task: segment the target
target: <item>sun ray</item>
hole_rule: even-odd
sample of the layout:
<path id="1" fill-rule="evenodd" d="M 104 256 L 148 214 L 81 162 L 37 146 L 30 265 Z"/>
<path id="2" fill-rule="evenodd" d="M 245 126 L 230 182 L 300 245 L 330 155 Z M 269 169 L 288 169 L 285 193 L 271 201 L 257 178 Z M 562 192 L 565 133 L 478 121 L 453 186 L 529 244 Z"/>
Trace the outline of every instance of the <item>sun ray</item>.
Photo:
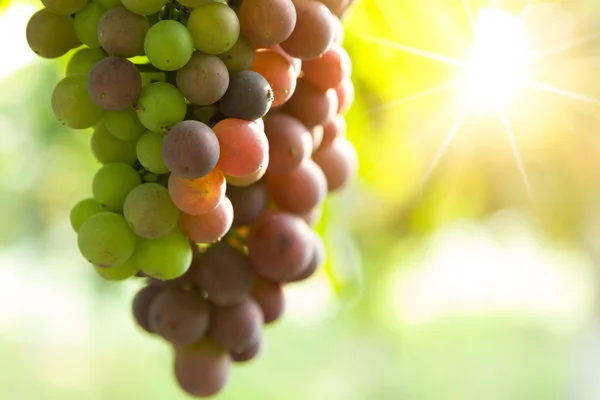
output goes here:
<path id="1" fill-rule="evenodd" d="M 476 24 L 474 16 L 469 0 L 463 0 L 463 6 L 468 19 L 471 30 L 473 33 L 475 30 Z"/>
<path id="2" fill-rule="evenodd" d="M 535 62 L 540 60 L 549 56 L 556 55 L 564 52 L 576 47 L 584 45 L 594 41 L 600 39 L 600 33 L 596 33 L 591 35 L 590 35 L 570 41 L 570 42 L 559 45 L 550 49 L 545 50 L 534 55 L 532 59 Z"/>
<path id="3" fill-rule="evenodd" d="M 528 1 L 525 6 L 521 12 L 519 16 L 519 20 L 522 22 L 525 21 L 534 4 L 537 1 L 535 0 L 528 0 Z"/>
<path id="4" fill-rule="evenodd" d="M 471 105 L 467 104 L 463 110 L 460 113 L 450 130 L 446 135 L 444 141 L 441 146 L 438 150 L 434 158 L 428 167 L 420 185 L 422 188 L 428 183 L 430 179 L 437 167 L 442 158 L 447 151 L 454 138 L 459 130 L 466 119 L 471 109 Z"/>
<path id="5" fill-rule="evenodd" d="M 523 81 L 527 86 L 543 91 L 565 97 L 575 100 L 594 105 L 600 106 L 600 100 L 595 98 L 591 97 L 564 89 L 551 85 L 535 81 L 529 80 Z"/>
<path id="6" fill-rule="evenodd" d="M 391 108 L 395 107 L 430 96 L 435 94 L 444 92 L 456 87 L 463 83 L 463 79 L 456 79 L 438 86 L 432 87 L 396 100 L 382 105 L 371 108 L 368 112 L 371 114 L 387 110 Z"/>
<path id="7" fill-rule="evenodd" d="M 507 115 L 506 111 L 502 109 L 501 113 L 501 117 L 509 143 L 516 161 L 522 179 L 527 191 L 529 197 L 532 199 L 533 195 L 531 187 L 521 155 L 518 147 L 516 141 L 513 129 Z"/>
<path id="8" fill-rule="evenodd" d="M 468 63 L 462 60 L 438 54 L 424 50 L 409 46 L 386 39 L 369 36 L 362 38 L 363 40 L 389 48 L 407 53 L 413 55 L 418 56 L 445 64 L 457 67 L 464 68 L 468 68 Z"/>

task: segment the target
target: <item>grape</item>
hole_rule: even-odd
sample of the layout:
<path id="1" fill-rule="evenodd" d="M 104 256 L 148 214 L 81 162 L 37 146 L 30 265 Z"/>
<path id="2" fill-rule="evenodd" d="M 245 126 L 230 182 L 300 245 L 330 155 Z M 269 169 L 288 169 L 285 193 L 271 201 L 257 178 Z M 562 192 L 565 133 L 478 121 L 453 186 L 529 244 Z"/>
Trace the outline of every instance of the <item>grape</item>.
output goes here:
<path id="1" fill-rule="evenodd" d="M 226 175 L 239 177 L 251 174 L 258 170 L 268 156 L 269 152 L 269 145 L 266 135 L 255 122 L 234 118 L 226 118 L 215 125 L 213 129 L 220 145 L 220 155 L 217 165 Z"/>
<path id="2" fill-rule="evenodd" d="M 160 184 L 154 183 L 145 183 L 136 187 L 130 191 L 125 200 L 123 207 L 124 216 L 130 227 L 134 233 L 141 237 L 151 239 L 161 237 L 167 234 L 176 226 L 179 215 L 179 211 L 175 206 L 170 198 L 168 190 Z"/>
<path id="3" fill-rule="evenodd" d="M 254 275 L 250 265 L 250 260 L 244 253 L 229 245 L 222 243 L 217 243 L 209 248 L 201 259 L 199 265 L 197 273 L 197 283 L 206 293 L 209 301 L 214 304 L 220 306 L 229 306 L 240 303 L 249 298 L 254 282 Z"/>
<path id="4" fill-rule="evenodd" d="M 312 152 L 312 139 L 309 132 L 305 126 L 296 118 L 284 113 L 279 113 L 267 117 L 265 121 L 265 131 L 269 144 L 269 162 L 268 171 L 275 173 L 287 173 L 291 172 L 299 166 L 303 160 L 309 158 Z"/>
<path id="5" fill-rule="evenodd" d="M 280 283 L 267 280 L 263 278 L 257 278 L 252 289 L 252 296 L 260 307 L 263 315 L 264 323 L 267 324 L 274 322 L 280 318 L 284 311 L 285 307 L 285 299 L 282 285 Z"/>
<path id="6" fill-rule="evenodd" d="M 219 0 L 177 0 L 178 3 L 187 7 L 193 8 L 212 3 Z"/>
<path id="7" fill-rule="evenodd" d="M 63 78 L 57 85 L 52 94 L 51 103 L 53 112 L 55 116 L 62 124 L 74 129 L 84 129 L 89 128 L 96 124 L 102 116 L 103 110 L 92 101 L 87 89 L 87 78 L 83 75 L 73 75 Z"/>
<path id="8" fill-rule="evenodd" d="M 162 144 L 165 137 L 164 133 L 148 131 L 138 139 L 136 150 L 139 161 L 145 169 L 156 174 L 165 174 L 169 172 L 169 170 L 165 164 L 162 155 Z"/>
<path id="9" fill-rule="evenodd" d="M 317 0 L 305 0 L 295 3 L 297 19 L 294 29 L 290 36 L 284 41 L 280 43 L 281 48 L 292 56 L 305 60 L 312 59 L 318 57 L 327 51 L 333 43 L 335 34 L 335 27 L 333 16 L 327 7 Z"/>
<path id="10" fill-rule="evenodd" d="M 93 179 L 92 190 L 95 198 L 107 209 L 111 211 L 118 212 L 122 211 L 125 199 L 130 191 L 135 187 L 141 184 L 141 179 L 137 172 L 129 165 L 122 163 L 111 163 L 103 166 L 98 170 Z"/>
<path id="11" fill-rule="evenodd" d="M 209 333 L 210 338 L 218 345 L 225 350 L 239 352 L 244 350 L 260 339 L 263 320 L 260 308 L 254 300 L 249 298 L 242 302 L 231 306 L 223 307 L 218 306 L 213 308 L 212 318 Z"/>
<path id="12" fill-rule="evenodd" d="M 187 110 L 187 106 L 184 98 L 180 91 L 174 86 L 168 83 L 162 82 L 158 82 L 150 85 L 142 90 L 136 108 L 140 120 L 145 127 L 152 131 L 160 132 L 182 121 L 185 117 Z"/>
<path id="13" fill-rule="evenodd" d="M 302 162 L 299 167 L 290 173 L 284 174 L 268 174 L 266 180 L 267 192 L 273 201 L 280 209 L 297 214 L 302 214 L 307 212 L 324 201 L 327 194 L 327 181 L 326 177 L 321 169 L 316 163 L 309 159 Z"/>
<path id="14" fill-rule="evenodd" d="M 55 14 L 62 15 L 68 15 L 73 14 L 77 12 L 83 8 L 87 4 L 87 0 L 41 0 L 42 4 L 50 11 Z"/>
<path id="15" fill-rule="evenodd" d="M 82 224 L 90 217 L 105 210 L 98 201 L 92 198 L 87 198 L 78 202 L 72 209 L 69 216 L 71 225 L 74 231 L 78 232 Z"/>
<path id="16" fill-rule="evenodd" d="M 227 353 L 208 340 L 203 340 L 191 346 L 176 349 L 174 369 L 175 376 L 182 390 L 193 396 L 200 397 L 209 397 L 214 395 L 222 389 L 228 379 L 231 361 Z"/>
<path id="17" fill-rule="evenodd" d="M 144 39 L 150 27 L 149 21 L 143 16 L 133 13 L 121 6 L 109 9 L 99 21 L 97 31 L 98 38 L 101 46 L 112 56 L 124 58 L 130 58 L 135 56 L 144 54 Z"/>
<path id="18" fill-rule="evenodd" d="M 178 177 L 174 174 L 170 175 L 168 187 L 172 200 L 179 209 L 187 214 L 198 215 L 206 213 L 216 208 L 225 197 L 226 185 L 225 179 L 223 174 L 217 167 L 207 175 L 201 178 L 193 180 L 189 180 Z"/>
<path id="19" fill-rule="evenodd" d="M 96 48 L 100 47 L 100 42 L 97 33 L 97 28 L 100 20 L 107 10 L 103 5 L 98 2 L 93 1 L 88 3 L 84 8 L 75 14 L 74 21 L 74 26 L 77 37 L 82 43 L 91 48 Z"/>
<path id="20" fill-rule="evenodd" d="M 265 47 L 277 44 L 288 38 L 293 32 L 297 17 L 294 3 L 290 0 L 246 0 L 242 2 L 239 13 L 241 29 L 242 33 L 257 47 Z"/>
<path id="21" fill-rule="evenodd" d="M 232 204 L 234 217 L 233 224 L 235 226 L 249 225 L 256 221 L 262 212 L 266 209 L 268 199 L 265 186 L 261 183 L 256 183 L 246 187 L 227 186 L 227 195 Z"/>
<path id="22" fill-rule="evenodd" d="M 302 67 L 303 63 L 301 59 L 294 57 L 293 57 L 288 54 L 282 49 L 280 45 L 273 45 L 275 46 L 270 46 L 268 49 L 276 52 L 281 55 L 288 60 L 294 69 L 295 73 L 296 73 L 296 77 L 300 77 L 302 73 Z"/>
<path id="23" fill-rule="evenodd" d="M 345 34 L 344 27 L 341 20 L 338 16 L 334 15 L 333 14 L 333 19 L 335 27 L 334 43 L 340 45 L 344 44 L 343 43 Z"/>
<path id="24" fill-rule="evenodd" d="M 267 170 L 267 166 L 269 165 L 269 158 L 267 157 L 264 162 L 257 171 L 247 176 L 239 177 L 226 176 L 227 183 L 233 186 L 240 187 L 246 187 L 255 183 L 262 179 L 265 174 Z"/>
<path id="25" fill-rule="evenodd" d="M 140 94 L 142 86 L 141 76 L 136 66 L 129 61 L 121 58 L 113 57 L 109 57 L 101 60 L 94 66 L 90 72 L 88 79 L 88 90 L 91 98 L 97 105 L 106 110 L 122 110 L 132 105 L 137 99 Z"/>
<path id="26" fill-rule="evenodd" d="M 158 287 L 148 285 L 137 292 L 132 302 L 132 313 L 137 324 L 148 333 L 154 333 L 151 328 L 150 323 L 150 308 L 154 300 L 161 291 Z"/>
<path id="27" fill-rule="evenodd" d="M 349 77 L 351 73 L 351 61 L 347 52 L 339 45 L 334 45 L 320 57 L 303 63 L 304 79 L 315 88 L 324 92 L 341 84 L 344 78 Z"/>
<path id="28" fill-rule="evenodd" d="M 187 346 L 199 340 L 207 332 L 209 324 L 209 306 L 201 296 L 195 292 L 188 292 L 176 290 L 165 290 L 155 297 L 150 308 L 150 324 L 152 330 L 176 346 Z"/>
<path id="29" fill-rule="evenodd" d="M 312 258 L 311 235 L 311 230 L 301 218 L 293 215 L 281 212 L 267 213 L 253 225 L 246 240 L 250 258 L 255 272 L 264 278 L 279 282 L 287 281 L 301 272 L 308 264 Z"/>
<path id="30" fill-rule="evenodd" d="M 316 89 L 303 79 L 299 79 L 295 93 L 286 104 L 286 111 L 295 116 L 309 128 L 322 124 L 325 124 L 334 118 L 338 107 L 338 98 L 335 89 L 330 89 L 325 92 L 322 92 Z"/>
<path id="31" fill-rule="evenodd" d="M 329 145 L 338 137 L 345 137 L 347 128 L 346 121 L 343 116 L 338 114 L 334 118 L 334 119 L 323 126 L 323 137 L 321 145 L 324 147 Z"/>
<path id="32" fill-rule="evenodd" d="M 255 50 L 253 45 L 247 38 L 242 35 L 240 35 L 237 41 L 232 48 L 225 52 L 218 55 L 218 56 L 224 63 L 226 67 L 231 74 L 244 70 L 250 69 L 250 68 L 254 61 L 255 55 Z"/>
<path id="33" fill-rule="evenodd" d="M 144 45 L 145 52 L 152 65 L 162 70 L 169 71 L 175 71 L 181 68 L 188 63 L 192 56 L 194 44 L 191 36 L 185 26 L 178 22 L 173 20 L 162 20 L 151 27 L 148 31 L 145 38 Z"/>
<path id="34" fill-rule="evenodd" d="M 121 0 L 98 0 L 105 8 L 110 9 L 119 6 L 121 6 Z"/>
<path id="35" fill-rule="evenodd" d="M 136 161 L 136 141 L 123 141 L 114 137 L 106 128 L 104 123 L 99 123 L 95 128 L 94 132 L 91 138 L 91 147 L 94 155 L 102 164 L 115 163 L 124 163 L 132 166 Z"/>
<path id="36" fill-rule="evenodd" d="M 336 138 L 332 143 L 319 149 L 313 156 L 314 161 L 322 170 L 326 178 L 328 190 L 331 192 L 343 187 L 357 174 L 358 160 L 355 148 L 346 138 Z"/>
<path id="37" fill-rule="evenodd" d="M 231 357 L 234 362 L 239 363 L 250 361 L 258 356 L 260 352 L 262 344 L 262 339 L 260 339 L 245 348 L 244 350 L 237 352 L 234 351 L 230 352 Z"/>
<path id="38" fill-rule="evenodd" d="M 59 57 L 65 54 L 71 49 L 77 47 L 80 43 L 75 33 L 73 19 L 69 16 L 55 14 L 46 9 L 41 9 L 31 16 L 26 28 L 26 39 L 31 50 L 39 56 L 50 59 Z"/>
<path id="39" fill-rule="evenodd" d="M 122 264 L 108 268 L 93 266 L 96 273 L 106 280 L 111 281 L 122 281 L 128 279 L 132 277 L 137 273 L 138 269 L 137 265 L 131 256 L 127 261 Z"/>
<path id="40" fill-rule="evenodd" d="M 102 59 L 107 57 L 107 53 L 103 49 L 99 48 L 92 49 L 88 48 L 83 48 L 78 50 L 69 61 L 66 68 L 66 74 L 67 76 L 79 74 L 88 75 L 91 70 L 96 63 Z"/>
<path id="41" fill-rule="evenodd" d="M 251 121 L 255 120 L 264 116 L 270 108 L 273 101 L 273 92 L 269 84 L 264 77 L 253 71 L 246 70 L 233 74 L 230 78 L 229 86 L 219 103 L 219 109 L 226 117 L 245 119 Z"/>
<path id="42" fill-rule="evenodd" d="M 324 263 L 326 256 L 326 249 L 322 239 L 317 233 L 313 232 L 313 241 L 314 251 L 311 260 L 307 266 L 298 274 L 288 281 L 293 282 L 302 281 L 308 278 L 314 274 L 318 268 L 320 268 Z"/>
<path id="43" fill-rule="evenodd" d="M 290 62 L 282 55 L 272 50 L 264 49 L 256 52 L 255 60 L 250 69 L 260 74 L 267 80 L 273 91 L 273 99 L 272 107 L 278 106 L 287 102 L 295 90 L 296 86 L 296 80 L 297 76 L 294 68 Z"/>
<path id="44" fill-rule="evenodd" d="M 162 148 L 162 154 L 164 162 L 171 172 L 179 177 L 187 179 L 197 179 L 207 175 L 213 170 L 216 165 L 219 158 L 220 150 L 219 142 L 216 135 L 210 127 L 200 122 L 191 120 L 187 120 L 174 125 L 168 133 L 163 141 Z"/>
<path id="45" fill-rule="evenodd" d="M 312 149 L 312 153 L 313 153 L 320 147 L 323 140 L 324 133 L 324 129 L 323 125 L 316 125 L 309 130 L 309 133 L 311 137 Z"/>
<path id="46" fill-rule="evenodd" d="M 240 24 L 237 15 L 228 5 L 216 2 L 211 3 L 199 6 L 193 10 L 187 22 L 187 26 L 193 38 L 194 46 L 201 52 L 215 55 L 223 53 L 231 49 L 238 40 L 240 32 Z"/>
<path id="47" fill-rule="evenodd" d="M 135 236 L 128 227 L 124 219 L 121 215 L 110 212 L 102 212 L 94 215 L 87 219 L 81 226 L 78 232 L 78 247 L 83 257 L 91 263 L 100 267 L 113 267 L 124 263 L 130 258 L 134 251 L 136 244 L 136 240 Z"/>
<path id="48" fill-rule="evenodd" d="M 320 205 L 316 207 L 305 213 L 303 213 L 299 215 L 309 226 L 314 227 L 319 221 L 322 216 L 322 212 L 323 212 L 321 205 Z"/>
<path id="49" fill-rule="evenodd" d="M 191 240 L 198 243 L 211 243 L 219 241 L 229 230 L 232 225 L 234 214 L 232 204 L 226 196 L 215 209 L 200 215 L 191 215 L 183 213 L 180 214 L 178 225 L 182 232 Z"/>
<path id="50" fill-rule="evenodd" d="M 181 276 L 186 272 L 190 265 L 192 257 L 192 251 L 188 239 L 176 227 L 168 234 L 160 238 L 152 239 L 141 239 L 134 255 L 137 264 L 145 274 L 151 277 L 162 280 L 167 280 L 174 279 Z"/>
<path id="51" fill-rule="evenodd" d="M 340 85 L 338 85 L 335 89 L 338 101 L 337 114 L 345 114 L 349 109 L 353 103 L 355 94 L 354 87 L 352 82 L 350 78 L 345 78 Z"/>
<path id="52" fill-rule="evenodd" d="M 217 57 L 200 53 L 196 53 L 184 67 L 177 71 L 176 79 L 178 87 L 184 95 L 191 103 L 199 105 L 209 105 L 218 101 L 225 93 L 229 84 L 229 74 L 226 65 Z"/>
<path id="53" fill-rule="evenodd" d="M 137 139 L 145 133 L 146 129 L 139 120 L 136 113 L 132 108 L 129 107 L 122 110 L 105 111 L 102 119 L 106 127 L 112 135 L 121 140 L 128 141 Z"/>
<path id="54" fill-rule="evenodd" d="M 164 7 L 168 0 L 122 0 L 123 6 L 133 13 L 141 15 L 148 15 L 156 13 L 160 11 Z"/>

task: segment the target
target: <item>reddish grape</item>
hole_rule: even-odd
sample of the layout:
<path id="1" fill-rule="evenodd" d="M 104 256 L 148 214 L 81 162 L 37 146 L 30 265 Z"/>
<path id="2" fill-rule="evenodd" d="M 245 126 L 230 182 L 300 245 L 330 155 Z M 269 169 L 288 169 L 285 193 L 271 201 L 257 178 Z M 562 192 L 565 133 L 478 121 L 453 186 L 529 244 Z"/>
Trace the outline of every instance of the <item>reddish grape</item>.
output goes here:
<path id="1" fill-rule="evenodd" d="M 313 156 L 315 163 L 319 165 L 325 175 L 327 182 L 328 191 L 335 191 L 345 186 L 357 173 L 358 161 L 356 151 L 353 145 L 346 138 L 337 138 L 330 145 L 321 147 Z"/>
<path id="2" fill-rule="evenodd" d="M 287 53 L 278 45 L 276 45 L 268 47 L 268 49 L 274 51 L 283 56 L 288 60 L 294 69 L 296 78 L 297 78 L 301 75 L 302 71 L 302 60 L 298 58 L 294 57 L 291 56 Z"/>
<path id="3" fill-rule="evenodd" d="M 215 209 L 200 215 L 192 215 L 181 212 L 178 223 L 180 230 L 192 241 L 198 243 L 213 243 L 219 241 L 227 232 L 232 226 L 234 215 L 234 210 L 229 199 L 226 196 Z"/>
<path id="4" fill-rule="evenodd" d="M 321 146 L 327 146 L 331 144 L 337 137 L 345 137 L 347 128 L 346 121 L 343 115 L 337 114 L 333 120 L 324 125 L 323 130 L 323 138 Z"/>
<path id="5" fill-rule="evenodd" d="M 349 56 L 345 49 L 339 45 L 334 45 L 325 53 L 321 57 L 307 61 L 303 65 L 304 79 L 314 87 L 324 92 L 341 84 L 344 78 L 349 77 L 351 73 L 351 61 Z"/>
<path id="6" fill-rule="evenodd" d="M 260 308 L 256 302 L 250 298 L 242 302 L 231 306 L 223 307 L 214 307 L 209 334 L 211 339 L 222 348 L 229 351 L 241 352 L 260 339 L 263 322 L 263 318 Z"/>
<path id="7" fill-rule="evenodd" d="M 335 30 L 334 43 L 337 44 L 341 45 L 343 43 L 345 34 L 344 27 L 341 20 L 337 15 L 333 15 L 334 24 L 335 26 Z"/>
<path id="8" fill-rule="evenodd" d="M 96 105 L 106 110 L 122 110 L 130 106 L 136 101 L 140 94 L 142 87 L 141 75 L 136 66 L 128 60 L 115 57 L 107 57 L 97 62 L 91 70 L 88 77 L 88 91 L 91 98 Z"/>
<path id="9" fill-rule="evenodd" d="M 320 124 L 325 124 L 333 119 L 338 109 L 338 96 L 335 89 L 330 89 L 325 92 L 322 92 L 311 86 L 308 82 L 303 79 L 299 79 L 295 93 L 286 104 L 286 110 L 291 114 L 295 116 L 309 128 L 313 127 Z"/>
<path id="10" fill-rule="evenodd" d="M 262 339 L 259 339 L 247 347 L 243 350 L 237 352 L 235 351 L 231 351 L 230 354 L 233 361 L 237 363 L 247 362 L 257 357 L 260 353 L 262 345 Z"/>
<path id="11" fill-rule="evenodd" d="M 196 277 L 198 285 L 204 290 L 210 302 L 220 306 L 229 306 L 240 303 L 249 298 L 254 282 L 254 274 L 252 270 L 248 256 L 241 251 L 225 243 L 217 243 L 209 248 L 199 262 Z"/>
<path id="12" fill-rule="evenodd" d="M 256 183 L 246 187 L 227 186 L 227 195 L 230 199 L 233 206 L 233 225 L 236 226 L 248 225 L 257 220 L 260 215 L 266 208 L 268 200 L 266 189 L 264 184 L 260 183 Z"/>
<path id="13" fill-rule="evenodd" d="M 323 202 L 327 194 L 328 183 L 326 177 L 321 169 L 316 163 L 311 160 L 305 160 L 300 166 L 290 173 L 286 174 L 268 174 L 266 180 L 267 192 L 272 200 L 280 209 L 297 214 L 304 214 Z"/>
<path id="14" fill-rule="evenodd" d="M 322 216 L 323 209 L 320 205 L 316 207 L 305 213 L 303 213 L 299 215 L 308 225 L 312 227 L 316 225 L 319 221 Z"/>
<path id="15" fill-rule="evenodd" d="M 274 322 L 280 318 L 284 311 L 285 307 L 285 298 L 282 284 L 262 278 L 257 278 L 252 289 L 252 296 L 259 305 L 263 314 L 264 321 L 265 325 Z"/>
<path id="16" fill-rule="evenodd" d="M 355 95 L 354 86 L 350 78 L 348 77 L 343 80 L 342 83 L 335 88 L 336 93 L 338 101 L 337 112 L 339 114 L 345 114 L 349 109 L 353 103 Z"/>
<path id="17" fill-rule="evenodd" d="M 274 45 L 280 43 L 291 35 L 296 24 L 296 9 L 292 0 L 244 0 L 241 5 L 239 12 L 240 25 L 242 34 L 246 37 L 256 46 L 264 47 Z"/>
<path id="18" fill-rule="evenodd" d="M 176 290 L 164 290 L 155 298 L 150 308 L 150 325 L 155 332 L 176 346 L 187 346 L 199 340 L 207 332 L 209 324 L 209 306 L 199 293 Z"/>
<path id="19" fill-rule="evenodd" d="M 241 177 L 249 175 L 257 171 L 268 157 L 269 149 L 269 143 L 265 134 L 258 124 L 252 121 L 234 118 L 226 118 L 215 125 L 213 128 L 220 145 L 220 156 L 217 165 L 223 173 L 229 176 Z"/>
<path id="20" fill-rule="evenodd" d="M 316 0 L 303 0 L 295 3 L 297 18 L 296 24 L 292 33 L 287 39 L 280 43 L 281 48 L 291 55 L 303 60 L 307 60 L 315 58 L 326 52 L 333 42 L 335 34 L 335 27 L 331 11 L 323 4 Z"/>
<path id="21" fill-rule="evenodd" d="M 257 171 L 251 174 L 242 177 L 238 177 L 226 176 L 228 184 L 233 186 L 240 187 L 246 187 L 251 185 L 257 182 L 262 179 L 266 172 L 269 164 L 269 157 L 267 157 L 264 162 Z"/>
<path id="22" fill-rule="evenodd" d="M 201 178 L 192 180 L 181 178 L 171 173 L 169 179 L 168 188 L 172 199 L 176 206 L 182 211 L 188 214 L 197 215 L 206 213 L 216 208 L 225 196 L 226 182 L 223 174 L 217 167 L 207 175 Z"/>
<path id="23" fill-rule="evenodd" d="M 154 333 L 150 323 L 150 308 L 154 300 L 161 291 L 159 287 L 153 286 L 147 286 L 138 291 L 133 300 L 132 305 L 132 312 L 135 320 L 140 327 L 149 333 Z"/>
<path id="24" fill-rule="evenodd" d="M 326 257 L 326 250 L 325 245 L 321 237 L 315 232 L 313 232 L 313 243 L 314 249 L 313 254 L 311 260 L 307 266 L 296 276 L 289 280 L 289 282 L 295 282 L 302 281 L 307 279 L 311 276 L 324 264 Z"/>
<path id="25" fill-rule="evenodd" d="M 298 167 L 302 161 L 310 157 L 312 150 L 312 137 L 306 127 L 296 118 L 288 114 L 282 113 L 277 113 L 265 119 L 265 132 L 270 144 L 269 153 L 269 162 L 268 171 L 275 173 L 289 173 Z"/>
<path id="26" fill-rule="evenodd" d="M 323 125 L 316 125 L 316 126 L 310 129 L 309 132 L 311 136 L 312 140 L 312 153 L 314 153 L 321 145 L 323 140 L 324 134 L 324 129 Z"/>
<path id="27" fill-rule="evenodd" d="M 256 273 L 264 278 L 279 282 L 284 282 L 299 274 L 308 264 L 312 256 L 311 235 L 311 230 L 301 218 L 294 215 L 282 212 L 264 214 L 252 227 L 246 241 L 252 265 Z"/>
<path id="28" fill-rule="evenodd" d="M 295 90 L 296 86 L 296 80 L 297 76 L 294 68 L 290 62 L 282 55 L 272 50 L 264 49 L 256 50 L 254 61 L 250 69 L 262 75 L 267 80 L 273 91 L 274 100 L 271 107 L 276 107 L 287 102 Z"/>
<path id="29" fill-rule="evenodd" d="M 199 342 L 187 347 L 180 348 L 176 348 L 175 356 L 174 369 L 175 376 L 182 390 L 193 396 L 200 397 L 209 397 L 214 395 L 224 387 L 229 375 L 231 360 L 228 354 L 211 341 L 207 339 L 204 339 Z"/>

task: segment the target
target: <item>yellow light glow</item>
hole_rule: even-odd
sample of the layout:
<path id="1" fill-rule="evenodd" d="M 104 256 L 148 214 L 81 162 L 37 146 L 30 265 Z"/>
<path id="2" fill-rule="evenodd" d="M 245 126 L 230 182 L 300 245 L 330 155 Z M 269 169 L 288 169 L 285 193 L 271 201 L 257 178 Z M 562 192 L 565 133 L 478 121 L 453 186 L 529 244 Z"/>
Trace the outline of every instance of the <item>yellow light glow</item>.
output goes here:
<path id="1" fill-rule="evenodd" d="M 529 51 L 527 34 L 519 19 L 503 11 L 490 7 L 479 10 L 474 36 L 475 41 L 469 65 L 468 84 L 468 100 L 474 108 L 492 109 L 501 108 L 511 97 L 516 91 L 525 77 Z"/>

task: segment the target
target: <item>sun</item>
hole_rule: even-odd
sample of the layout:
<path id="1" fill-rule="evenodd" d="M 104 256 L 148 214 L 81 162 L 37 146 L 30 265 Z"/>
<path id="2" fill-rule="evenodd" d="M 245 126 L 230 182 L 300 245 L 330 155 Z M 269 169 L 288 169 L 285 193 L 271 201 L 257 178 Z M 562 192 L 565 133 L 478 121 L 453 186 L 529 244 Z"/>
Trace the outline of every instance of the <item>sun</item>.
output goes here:
<path id="1" fill-rule="evenodd" d="M 486 110 L 503 108 L 514 95 L 525 80 L 528 62 L 530 55 L 527 32 L 517 17 L 496 8 L 483 8 L 479 10 L 476 25 L 474 29 L 474 43 L 467 69 L 467 99 L 473 108 Z"/>

